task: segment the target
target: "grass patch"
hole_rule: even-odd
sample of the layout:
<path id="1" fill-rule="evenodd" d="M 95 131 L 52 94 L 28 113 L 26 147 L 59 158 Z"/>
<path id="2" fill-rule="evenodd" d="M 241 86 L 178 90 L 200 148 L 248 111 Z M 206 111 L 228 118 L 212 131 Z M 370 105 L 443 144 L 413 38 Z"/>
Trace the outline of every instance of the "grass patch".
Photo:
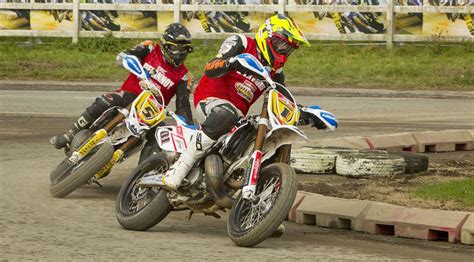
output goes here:
<path id="1" fill-rule="evenodd" d="M 470 178 L 466 179 L 439 183 L 438 184 L 424 185 L 417 188 L 413 193 L 415 196 L 420 197 L 425 199 L 445 201 L 446 200 L 453 200 L 461 203 L 467 207 L 474 207 L 474 178 Z"/>
<path id="2" fill-rule="evenodd" d="M 462 43 L 451 45 L 443 45 L 439 43 L 431 43 L 427 45 L 408 44 L 389 50 L 382 45 L 353 45 L 341 42 L 313 42 L 312 47 L 299 49 L 290 57 L 285 68 L 286 81 L 290 85 L 324 87 L 367 88 L 379 88 L 405 90 L 437 90 L 474 91 L 474 43 Z M 125 70 L 116 66 L 114 60 L 119 51 L 134 46 L 140 39 L 119 39 L 109 36 L 104 38 L 84 38 L 76 45 L 71 44 L 70 39 L 42 38 L 44 44 L 30 46 L 22 44 L 26 38 L 0 38 L 0 79 L 57 80 L 88 81 L 123 81 L 127 74 Z M 198 77 L 202 74 L 206 62 L 216 54 L 222 40 L 194 40 L 195 52 L 189 55 L 186 63 L 191 72 Z"/>

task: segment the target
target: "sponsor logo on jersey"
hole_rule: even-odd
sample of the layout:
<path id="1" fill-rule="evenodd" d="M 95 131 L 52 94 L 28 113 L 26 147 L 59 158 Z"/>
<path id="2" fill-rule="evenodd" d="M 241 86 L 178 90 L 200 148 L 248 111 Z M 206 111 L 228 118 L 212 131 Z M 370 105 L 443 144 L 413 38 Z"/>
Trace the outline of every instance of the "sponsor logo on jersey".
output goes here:
<path id="1" fill-rule="evenodd" d="M 237 82 L 234 86 L 238 94 L 246 100 L 246 101 L 251 102 L 254 96 L 254 92 L 252 88 L 251 87 L 244 84 L 245 83 Z"/>
<path id="2" fill-rule="evenodd" d="M 243 76 L 249 80 L 261 91 L 263 91 L 265 88 L 266 87 L 263 81 L 250 74 L 243 74 L 237 71 L 235 71 L 239 74 Z"/>
<path id="3" fill-rule="evenodd" d="M 171 88 L 175 83 L 170 79 L 166 76 L 167 71 L 159 65 L 156 69 L 147 63 L 144 64 L 144 69 L 145 69 L 150 73 L 151 77 L 152 78 L 158 82 L 161 86 L 167 89 Z"/>

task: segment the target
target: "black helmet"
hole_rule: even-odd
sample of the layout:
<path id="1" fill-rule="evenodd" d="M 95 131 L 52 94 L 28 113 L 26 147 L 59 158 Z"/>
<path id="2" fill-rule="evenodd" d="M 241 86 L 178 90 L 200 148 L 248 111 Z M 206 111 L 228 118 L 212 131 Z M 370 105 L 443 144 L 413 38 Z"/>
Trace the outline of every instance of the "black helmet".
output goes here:
<path id="1" fill-rule="evenodd" d="M 188 53 L 192 52 L 193 49 L 191 43 L 191 35 L 189 31 L 182 25 L 178 23 L 173 23 L 167 26 L 162 36 L 161 43 L 162 50 L 167 62 L 176 67 L 179 67 L 184 61 Z"/>

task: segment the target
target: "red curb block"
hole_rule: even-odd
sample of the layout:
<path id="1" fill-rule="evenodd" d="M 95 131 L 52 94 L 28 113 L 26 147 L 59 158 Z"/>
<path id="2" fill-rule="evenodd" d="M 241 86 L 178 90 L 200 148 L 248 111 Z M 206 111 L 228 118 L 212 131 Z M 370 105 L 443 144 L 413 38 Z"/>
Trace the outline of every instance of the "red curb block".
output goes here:
<path id="1" fill-rule="evenodd" d="M 474 142 L 469 130 L 447 130 L 445 131 L 433 131 L 417 132 L 413 133 L 413 138 L 417 141 L 418 145 L 418 152 L 432 152 L 455 151 L 464 151 L 473 150 L 473 146 Z"/>
<path id="2" fill-rule="evenodd" d="M 470 245 L 474 245 L 474 214 L 471 214 L 467 219 L 461 229 L 461 243 L 464 244 Z"/>
<path id="3" fill-rule="evenodd" d="M 315 225 L 323 227 L 346 229 L 351 229 L 355 231 L 363 231 L 362 224 L 367 208 L 370 204 L 371 201 L 361 200 L 344 199 L 331 197 L 327 197 L 316 194 L 306 196 L 297 209 L 296 214 L 296 222 L 304 224 Z"/>
<path id="4" fill-rule="evenodd" d="M 402 216 L 395 227 L 395 235 L 403 237 L 416 238 L 430 240 L 443 240 L 446 236 L 451 244 L 460 242 L 461 236 L 461 228 L 468 217 L 470 213 L 464 212 L 416 209 L 405 209 Z"/>
<path id="5" fill-rule="evenodd" d="M 428 240 L 446 240 L 451 243 L 461 243 L 470 245 L 474 245 L 474 213 L 468 212 L 413 208 L 408 208 L 400 206 L 383 203 L 364 200 L 344 199 L 324 196 L 317 194 L 301 195 L 294 207 L 296 208 L 296 217 L 295 222 L 310 225 L 343 229 L 350 229 L 356 231 L 362 231 L 367 233 Z"/>
<path id="6" fill-rule="evenodd" d="M 304 200 L 305 196 L 313 194 L 314 193 L 311 193 L 303 191 L 298 191 L 294 202 L 290 211 L 288 215 L 288 220 L 294 222 L 296 221 L 296 213 L 297 209 L 302 202 Z"/>
<path id="7" fill-rule="evenodd" d="M 367 142 L 372 149 L 378 149 L 390 151 L 407 151 L 416 153 L 418 148 L 417 147 L 417 142 L 413 137 L 412 133 L 405 132 L 403 133 L 399 133 L 384 135 L 379 135 L 367 137 L 366 136 Z"/>

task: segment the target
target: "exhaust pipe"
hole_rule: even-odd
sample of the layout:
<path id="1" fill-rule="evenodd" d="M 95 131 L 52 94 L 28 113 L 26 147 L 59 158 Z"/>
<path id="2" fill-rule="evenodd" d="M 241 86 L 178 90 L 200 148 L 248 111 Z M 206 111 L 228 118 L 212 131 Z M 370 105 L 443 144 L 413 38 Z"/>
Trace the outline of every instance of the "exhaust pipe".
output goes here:
<path id="1" fill-rule="evenodd" d="M 206 178 L 207 190 L 213 198 L 218 206 L 226 208 L 231 208 L 233 204 L 234 200 L 227 194 L 227 190 L 223 180 L 224 170 L 223 163 L 220 157 L 215 154 L 211 154 L 206 157 L 204 165 L 205 169 Z"/>

